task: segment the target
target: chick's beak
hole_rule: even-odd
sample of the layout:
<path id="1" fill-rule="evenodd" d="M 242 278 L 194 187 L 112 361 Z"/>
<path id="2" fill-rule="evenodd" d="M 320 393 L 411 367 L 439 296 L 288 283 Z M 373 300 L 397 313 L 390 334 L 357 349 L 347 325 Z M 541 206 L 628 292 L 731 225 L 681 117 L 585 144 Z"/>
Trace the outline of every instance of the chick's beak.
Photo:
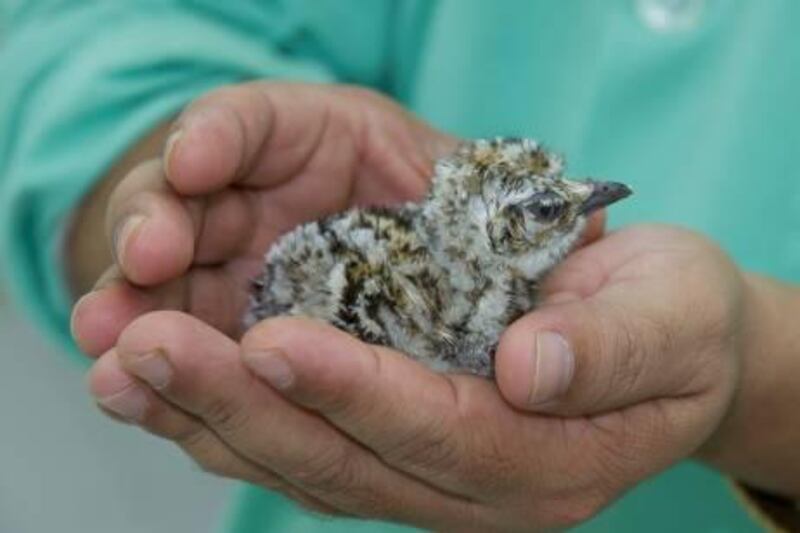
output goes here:
<path id="1" fill-rule="evenodd" d="M 607 206 L 615 202 L 631 195 L 633 191 L 625 184 L 614 182 L 591 182 L 592 187 L 592 191 L 589 196 L 580 207 L 580 214 L 587 214 Z"/>

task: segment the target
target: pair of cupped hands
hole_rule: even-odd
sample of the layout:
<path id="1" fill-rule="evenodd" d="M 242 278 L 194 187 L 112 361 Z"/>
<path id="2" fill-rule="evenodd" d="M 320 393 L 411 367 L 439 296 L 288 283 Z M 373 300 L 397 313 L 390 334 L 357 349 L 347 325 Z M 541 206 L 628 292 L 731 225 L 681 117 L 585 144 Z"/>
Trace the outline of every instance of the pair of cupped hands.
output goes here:
<path id="1" fill-rule="evenodd" d="M 355 206 L 419 199 L 425 192 L 434 160 L 455 148 L 457 140 L 426 125 L 384 97 L 359 88 L 272 83 L 249 83 L 220 89 L 194 102 L 179 116 L 161 157 L 140 163 L 118 183 L 107 207 L 107 233 L 115 264 L 74 308 L 72 330 L 83 351 L 97 359 L 90 373 L 90 390 L 106 413 L 174 442 L 207 471 L 280 491 L 309 508 L 328 514 L 384 519 L 440 530 L 522 530 L 568 526 L 589 518 L 636 483 L 711 445 L 736 392 L 741 360 L 737 334 L 746 293 L 740 272 L 716 246 L 694 233 L 667 227 L 637 226 L 603 236 L 602 215 L 593 219 L 582 245 L 544 281 L 540 307 L 508 327 L 496 355 L 496 382 L 466 375 L 437 374 L 393 350 L 364 343 L 326 324 L 295 318 L 273 318 L 241 331 L 249 278 L 260 272 L 264 253 L 278 236 L 300 223 Z"/>

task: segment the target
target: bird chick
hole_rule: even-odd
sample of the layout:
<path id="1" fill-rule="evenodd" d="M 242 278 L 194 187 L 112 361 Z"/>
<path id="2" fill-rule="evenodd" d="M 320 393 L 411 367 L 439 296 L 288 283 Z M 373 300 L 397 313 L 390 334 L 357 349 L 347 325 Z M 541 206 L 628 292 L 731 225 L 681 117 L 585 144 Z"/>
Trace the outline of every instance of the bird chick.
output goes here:
<path id="1" fill-rule="evenodd" d="M 253 283 L 246 324 L 277 315 L 311 316 L 328 322 L 368 342 L 393 347 L 439 371 L 457 371 L 492 377 L 494 353 L 501 333 L 514 320 L 534 308 L 538 281 L 571 251 L 584 228 L 588 214 L 631 194 L 629 187 L 615 182 L 575 181 L 563 178 L 563 161 L 531 139 L 501 138 L 466 142 L 451 155 L 436 163 L 429 193 L 423 201 L 391 207 L 358 208 L 299 226 L 282 237 L 267 252 L 264 271 Z"/>

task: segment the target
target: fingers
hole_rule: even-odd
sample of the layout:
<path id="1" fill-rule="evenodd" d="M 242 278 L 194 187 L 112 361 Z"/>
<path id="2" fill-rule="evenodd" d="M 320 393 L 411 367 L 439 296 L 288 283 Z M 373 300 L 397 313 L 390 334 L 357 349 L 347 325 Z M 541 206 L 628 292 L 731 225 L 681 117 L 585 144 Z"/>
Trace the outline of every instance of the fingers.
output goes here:
<path id="1" fill-rule="evenodd" d="M 93 367 L 89 375 L 89 385 L 91 393 L 96 397 L 99 405 L 114 414 L 122 420 L 137 424 L 146 429 L 174 441 L 187 451 L 206 469 L 252 481 L 262 481 L 262 477 L 270 477 L 254 465 L 239 457 L 197 419 L 180 410 L 173 407 L 160 398 L 148 388 L 125 372 L 120 364 L 118 354 L 113 350 L 103 355 Z M 277 485 L 277 477 L 273 481 Z"/>
<path id="2" fill-rule="evenodd" d="M 606 468 L 575 456 L 574 450 L 583 447 L 587 453 L 617 445 L 621 440 L 595 438 L 595 426 L 583 419 L 575 422 L 547 416 L 524 415 L 507 406 L 490 381 L 467 376 L 438 375 L 392 350 L 367 345 L 325 324 L 296 319 L 275 319 L 255 325 L 242 340 L 243 360 L 258 375 L 292 401 L 315 412 L 375 452 L 384 463 L 415 476 L 429 485 L 480 504 L 472 529 L 523 530 L 547 524 L 558 526 L 586 519 L 608 500 L 611 489 L 589 484 L 576 489 L 576 480 L 584 478 L 583 470 Z M 597 428 L 612 425 L 599 420 Z M 581 440 L 577 448 L 572 441 Z"/>
<path id="3" fill-rule="evenodd" d="M 173 406 L 162 399 L 150 389 L 124 371 L 115 350 L 111 350 L 103 355 L 92 368 L 88 377 L 90 391 L 97 399 L 98 405 L 108 414 L 118 420 L 135 424 L 152 433 L 175 442 L 180 447 L 205 471 L 217 475 L 240 480 L 285 493 L 309 509 L 328 514 L 341 514 L 336 510 L 291 485 L 271 471 L 244 458 L 222 440 L 198 419 Z"/>
<path id="4" fill-rule="evenodd" d="M 499 388 L 509 402 L 521 409 L 565 415 L 585 415 L 600 413 L 669 395 L 676 396 L 698 392 L 693 377 L 696 365 L 677 356 L 684 348 L 675 332 L 683 329 L 685 314 L 671 286 L 632 281 L 623 286 L 607 286 L 588 298 L 576 297 L 565 302 L 546 305 L 522 318 L 510 326 L 500 340 L 496 357 L 496 374 Z M 672 299 L 672 306 L 663 305 Z"/>
<path id="5" fill-rule="evenodd" d="M 155 297 L 120 280 L 108 284 L 102 289 L 90 292 L 81 298 L 73 308 L 70 324 L 72 335 L 81 350 L 90 357 L 97 357 L 111 349 L 125 325 L 141 315 L 155 308 L 159 302 Z"/>
<path id="6" fill-rule="evenodd" d="M 277 319 L 261 323 L 248 331 L 242 340 L 244 359 L 258 375 L 270 382 L 291 400 L 319 413 L 343 431 L 376 452 L 383 461 L 452 493 L 467 497 L 488 496 L 487 483 L 501 485 L 523 474 L 520 467 L 514 473 L 507 470 L 508 462 L 491 450 L 512 450 L 515 446 L 500 442 L 505 438 L 501 426 L 519 427 L 519 421 L 506 419 L 513 414 L 502 401 L 490 382 L 477 378 L 436 374 L 398 353 L 379 347 L 367 345 L 328 325 L 297 319 Z M 280 346 L 280 353 L 268 350 Z"/>
<path id="7" fill-rule="evenodd" d="M 175 278 L 185 273 L 193 264 L 204 265 L 217 264 L 240 254 L 249 248 L 260 214 L 250 193 L 230 190 L 203 198 L 179 197 L 165 181 L 160 161 L 153 160 L 139 166 L 124 178 L 111 197 L 107 214 L 107 232 L 117 264 L 129 280 L 143 286 L 152 286 Z"/>
<path id="8" fill-rule="evenodd" d="M 262 255 L 279 235 L 298 224 L 344 208 L 349 202 L 372 203 L 402 200 L 422 192 L 425 183 L 421 176 L 430 154 L 453 141 L 414 120 L 395 105 L 372 93 L 303 85 L 252 83 L 221 89 L 191 105 L 179 118 L 176 131 L 167 142 L 165 154 L 168 179 L 158 159 L 142 164 L 122 180 L 109 201 L 107 231 L 118 267 L 131 284 L 148 290 L 147 298 L 129 288 L 113 291 L 109 297 L 96 295 L 83 302 L 75 322 L 80 344 L 95 356 L 109 349 L 125 324 L 136 315 L 159 307 L 189 311 L 231 335 L 239 334 L 239 321 L 246 299 L 246 281 L 262 269 Z M 100 323 L 98 313 L 89 312 L 85 306 L 102 308 L 101 303 L 111 305 Z M 222 275 L 208 268 L 221 265 Z M 163 306 L 164 293 L 172 304 Z M 96 332 L 86 323 L 100 326 Z"/>
<path id="9" fill-rule="evenodd" d="M 201 421 L 244 457 L 275 472 L 295 486 L 334 507 L 361 516 L 399 519 L 434 528 L 440 515 L 457 511 L 470 517 L 469 504 L 439 493 L 388 468 L 371 453 L 344 436 L 318 417 L 289 403 L 253 377 L 241 364 L 238 345 L 196 319 L 178 313 L 156 312 L 141 318 L 130 325 L 120 337 L 117 349 L 123 369 L 147 383 L 158 396 Z"/>
<path id="10" fill-rule="evenodd" d="M 246 288 L 238 285 L 246 276 L 234 270 L 233 264 L 223 267 L 195 267 L 181 278 L 154 288 L 146 288 L 135 286 L 124 280 L 116 267 L 112 267 L 93 291 L 81 298 L 73 308 L 71 327 L 73 337 L 82 351 L 91 357 L 97 357 L 113 347 L 122 331 L 138 317 L 154 310 L 177 310 L 189 313 L 226 335 L 235 339 L 240 335 L 243 327 L 242 318 L 247 297 Z"/>
<path id="11" fill-rule="evenodd" d="M 137 167 L 121 181 L 110 198 L 106 221 L 107 233 L 116 262 L 128 279 L 137 284 L 151 285 L 172 279 L 186 271 L 192 262 L 194 254 L 195 223 L 182 201 L 169 188 L 163 178 L 160 160 L 152 160 Z"/>
<path id="12" fill-rule="evenodd" d="M 166 172 L 172 185 L 182 194 L 191 195 L 205 194 L 221 190 L 241 177 L 254 166 L 273 128 L 275 109 L 269 96 L 260 89 L 258 83 L 249 83 L 216 90 L 191 104 L 180 116 L 166 145 L 164 155 Z"/>
<path id="13" fill-rule="evenodd" d="M 431 172 L 433 160 L 454 150 L 457 140 L 424 124 L 392 101 L 372 91 L 354 87 L 270 82 L 253 82 L 223 88 L 213 92 L 190 105 L 179 118 L 165 151 L 165 165 L 168 179 L 179 193 L 189 195 L 207 194 L 235 184 L 266 190 L 275 190 L 291 182 L 314 182 L 314 188 L 330 189 L 327 210 L 344 208 L 344 200 L 351 199 L 357 203 L 381 203 L 416 198 L 424 193 Z"/>
<path id="14" fill-rule="evenodd" d="M 224 88 L 213 92 L 190 105 L 179 118 L 165 153 L 166 167 L 170 182 L 181 194 L 194 195 L 214 192 L 236 183 L 268 188 L 276 187 L 299 173 L 314 155 L 328 127 L 328 101 L 313 87 L 302 85 L 254 82 Z"/>
<path id="15" fill-rule="evenodd" d="M 166 144 L 163 165 L 156 159 L 138 166 L 120 184 L 111 196 L 107 219 L 107 230 L 118 265 L 129 280 L 140 286 L 153 286 L 181 276 L 193 265 L 212 265 L 238 257 L 260 257 L 278 235 L 302 222 L 341 210 L 351 204 L 382 204 L 416 198 L 424 192 L 433 154 L 455 144 L 455 140 L 424 125 L 393 103 L 373 93 L 342 88 L 260 82 L 222 88 L 190 105 L 178 119 L 175 131 Z"/>

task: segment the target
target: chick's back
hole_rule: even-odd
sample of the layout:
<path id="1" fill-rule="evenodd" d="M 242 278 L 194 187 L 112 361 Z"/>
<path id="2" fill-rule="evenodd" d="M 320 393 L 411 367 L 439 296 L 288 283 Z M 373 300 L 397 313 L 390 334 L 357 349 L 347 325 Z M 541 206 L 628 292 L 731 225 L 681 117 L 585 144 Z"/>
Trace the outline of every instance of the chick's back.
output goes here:
<path id="1" fill-rule="evenodd" d="M 246 321 L 248 326 L 259 320 L 280 315 L 304 316 L 321 319 L 349 332 L 368 342 L 397 347 L 411 353 L 424 354 L 440 349 L 440 344 L 452 343 L 451 334 L 443 325 L 439 310 L 446 308 L 450 288 L 447 274 L 431 260 L 428 250 L 415 230 L 414 221 L 418 206 L 408 205 L 394 208 L 373 208 L 353 210 L 302 225 L 280 238 L 268 252 L 263 276 L 256 280 Z"/>

